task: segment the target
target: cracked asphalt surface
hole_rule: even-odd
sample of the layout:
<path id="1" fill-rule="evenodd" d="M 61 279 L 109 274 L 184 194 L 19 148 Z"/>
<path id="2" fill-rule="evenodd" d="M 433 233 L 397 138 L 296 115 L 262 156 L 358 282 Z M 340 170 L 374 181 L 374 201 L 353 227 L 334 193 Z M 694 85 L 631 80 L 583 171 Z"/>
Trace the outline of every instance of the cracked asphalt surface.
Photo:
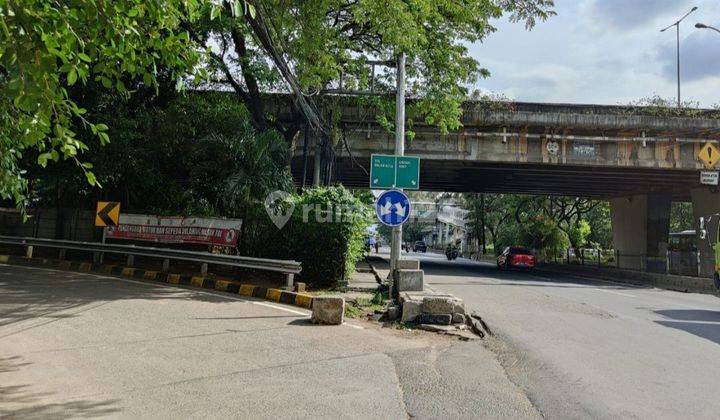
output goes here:
<path id="1" fill-rule="evenodd" d="M 459 259 L 449 263 L 442 254 L 412 254 L 407 257 L 420 258 L 426 284 L 433 289 L 451 293 L 464 299 L 467 309 L 478 310 L 496 335 L 487 345 L 497 354 L 509 377 L 528 397 L 544 418 L 563 418 L 717 419 L 720 411 L 720 300 L 716 296 L 677 292 L 574 277 L 519 271 L 500 271 L 492 264 Z"/>
<path id="2" fill-rule="evenodd" d="M 539 418 L 539 413 L 521 389 L 508 379 L 497 355 L 486 347 L 492 342 L 475 341 L 465 342 L 424 332 L 397 330 L 357 321 L 343 326 L 316 326 L 309 324 L 309 313 L 301 309 L 249 298 L 102 276 L 0 264 L 0 418 L 66 418 L 89 417 L 133 418 L 276 418 L 280 417 L 301 418 Z"/>

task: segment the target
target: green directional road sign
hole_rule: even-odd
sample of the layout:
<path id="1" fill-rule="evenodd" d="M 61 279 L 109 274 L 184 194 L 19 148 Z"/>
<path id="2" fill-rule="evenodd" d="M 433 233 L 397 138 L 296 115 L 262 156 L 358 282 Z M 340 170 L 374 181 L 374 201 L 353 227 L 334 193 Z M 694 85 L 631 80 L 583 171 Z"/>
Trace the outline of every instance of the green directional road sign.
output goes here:
<path id="1" fill-rule="evenodd" d="M 399 188 L 404 189 L 411 189 L 415 190 L 419 189 L 419 164 L 420 160 L 418 157 L 387 155 L 372 154 L 371 161 L 370 188 L 381 189 Z"/>

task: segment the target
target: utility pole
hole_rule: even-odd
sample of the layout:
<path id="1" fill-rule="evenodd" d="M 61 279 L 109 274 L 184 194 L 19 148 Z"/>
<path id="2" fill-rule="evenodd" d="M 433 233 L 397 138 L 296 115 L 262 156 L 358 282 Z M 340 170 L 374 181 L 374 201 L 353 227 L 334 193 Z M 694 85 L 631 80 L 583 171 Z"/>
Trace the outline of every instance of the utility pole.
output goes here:
<path id="1" fill-rule="evenodd" d="M 395 135 L 395 155 L 400 156 L 404 156 L 404 133 L 405 111 L 405 64 L 406 58 L 405 53 L 400 53 L 397 58 L 396 77 L 396 112 Z M 391 250 L 391 260 L 390 264 L 392 280 L 390 284 L 390 296 L 392 296 L 394 280 L 399 258 L 401 254 L 402 234 L 402 226 L 393 227 L 392 233 Z"/>

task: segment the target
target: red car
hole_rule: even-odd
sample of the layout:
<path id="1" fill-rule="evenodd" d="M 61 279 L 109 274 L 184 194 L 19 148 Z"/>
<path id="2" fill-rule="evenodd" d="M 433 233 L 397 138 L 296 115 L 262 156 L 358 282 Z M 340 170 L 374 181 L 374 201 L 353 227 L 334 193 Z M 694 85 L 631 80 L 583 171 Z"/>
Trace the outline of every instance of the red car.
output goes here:
<path id="1" fill-rule="evenodd" d="M 508 247 L 497 257 L 497 265 L 499 269 L 520 268 L 530 269 L 534 268 L 536 261 L 535 257 L 531 252 L 531 251 L 524 247 Z"/>

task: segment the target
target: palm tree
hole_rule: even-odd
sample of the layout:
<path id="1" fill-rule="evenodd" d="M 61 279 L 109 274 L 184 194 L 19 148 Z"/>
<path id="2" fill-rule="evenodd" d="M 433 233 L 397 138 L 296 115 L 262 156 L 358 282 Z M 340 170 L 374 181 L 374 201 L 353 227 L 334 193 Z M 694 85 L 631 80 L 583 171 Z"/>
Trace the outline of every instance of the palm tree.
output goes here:
<path id="1" fill-rule="evenodd" d="M 231 169 L 230 174 L 224 182 L 223 191 L 223 205 L 227 213 L 235 214 L 243 219 L 240 235 L 240 252 L 244 253 L 246 249 L 246 227 L 250 222 L 250 208 L 264 201 L 268 194 L 276 190 L 289 190 L 292 186 L 292 180 L 289 168 L 291 154 L 287 144 L 275 131 L 266 131 L 262 133 L 257 133 L 250 131 L 234 137 L 215 136 L 215 141 L 221 142 L 228 152 Z"/>

